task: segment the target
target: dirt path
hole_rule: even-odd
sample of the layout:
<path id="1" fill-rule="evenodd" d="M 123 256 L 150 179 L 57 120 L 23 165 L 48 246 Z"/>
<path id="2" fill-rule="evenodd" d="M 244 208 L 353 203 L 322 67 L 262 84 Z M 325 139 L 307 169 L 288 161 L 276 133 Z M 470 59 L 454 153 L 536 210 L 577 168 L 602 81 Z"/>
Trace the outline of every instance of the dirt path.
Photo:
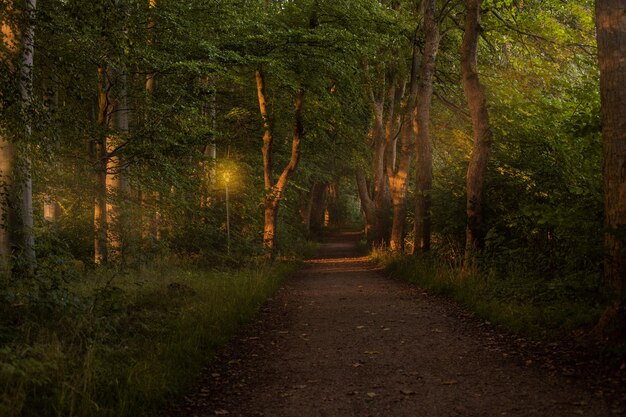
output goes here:
<path id="1" fill-rule="evenodd" d="M 282 416 L 287 417 L 394 416 L 568 416 L 575 415 L 604 416 L 621 415 L 624 411 L 608 404 L 601 392 L 586 388 L 580 380 L 546 370 L 509 355 L 484 332 L 463 318 L 463 312 L 452 303 L 428 295 L 413 287 L 386 277 L 364 258 L 355 257 L 354 237 L 343 235 L 323 244 L 319 259 L 309 261 L 264 309 L 257 322 L 250 325 L 208 371 L 197 391 L 176 407 L 173 416 Z"/>

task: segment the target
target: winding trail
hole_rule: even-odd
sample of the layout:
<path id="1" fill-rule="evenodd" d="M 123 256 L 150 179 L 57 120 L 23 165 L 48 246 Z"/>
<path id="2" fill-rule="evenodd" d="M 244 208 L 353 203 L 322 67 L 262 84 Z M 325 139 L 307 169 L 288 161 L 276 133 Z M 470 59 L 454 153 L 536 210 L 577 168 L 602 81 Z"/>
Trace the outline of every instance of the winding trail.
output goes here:
<path id="1" fill-rule="evenodd" d="M 493 333 L 482 331 L 474 319 L 453 303 L 429 295 L 410 285 L 388 278 L 366 259 L 356 255 L 356 234 L 343 234 L 330 239 L 322 245 L 318 258 L 308 261 L 305 267 L 286 282 L 281 290 L 263 309 L 257 321 L 248 326 L 207 371 L 196 392 L 187 397 L 171 413 L 176 416 L 269 416 L 294 417 L 391 416 L 605 416 L 622 415 L 623 411 L 611 406 L 600 391 L 595 391 L 577 379 L 553 372 L 509 354 Z"/>

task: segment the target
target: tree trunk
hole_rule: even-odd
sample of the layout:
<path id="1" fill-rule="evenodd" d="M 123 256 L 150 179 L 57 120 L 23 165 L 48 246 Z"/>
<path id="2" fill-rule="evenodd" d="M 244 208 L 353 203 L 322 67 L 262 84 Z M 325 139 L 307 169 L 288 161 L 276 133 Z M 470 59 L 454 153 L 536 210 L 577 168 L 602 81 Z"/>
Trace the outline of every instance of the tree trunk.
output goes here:
<path id="1" fill-rule="evenodd" d="M 29 154 L 28 143 L 26 146 L 19 150 L 22 168 L 19 174 L 18 193 L 20 204 L 19 244 L 23 259 L 28 273 L 34 273 L 36 259 L 35 250 L 32 190 L 31 163 Z M 20 73 L 20 90 L 22 102 L 26 114 L 31 114 L 30 107 L 32 100 L 33 68 L 34 64 L 34 23 L 36 7 L 36 0 L 26 0 L 25 11 L 27 22 L 22 30 Z M 32 129 L 29 120 L 25 122 L 25 137 L 30 137 Z"/>
<path id="2" fill-rule="evenodd" d="M 275 246 L 277 219 L 279 206 L 283 196 L 289 179 L 297 167 L 300 156 L 300 149 L 303 132 L 303 123 L 302 110 L 304 98 L 304 90 L 300 89 L 295 98 L 295 115 L 294 130 L 291 147 L 291 157 L 275 184 L 273 180 L 272 173 L 272 153 L 273 133 L 268 114 L 264 73 L 258 68 L 256 76 L 257 93 L 264 131 L 262 152 L 264 165 L 265 201 L 265 221 L 263 239 L 263 249 L 267 258 L 273 258 L 275 254 Z"/>
<path id="3" fill-rule="evenodd" d="M 13 239 L 12 233 L 13 225 L 12 223 L 13 215 L 11 200 L 13 185 L 13 167 L 15 160 L 15 147 L 11 141 L 5 137 L 0 137 L 0 182 L 1 186 L 0 199 L 0 204 L 2 228 L 0 230 L 0 266 L 2 270 L 10 271 Z M 9 54 L 6 56 L 0 55 L 0 58 L 10 63 L 14 60 L 18 53 L 19 49 L 17 38 L 9 22 L 1 21 L 4 46 Z M 7 3 L 7 15 L 11 10 L 11 4 Z"/>
<path id="4" fill-rule="evenodd" d="M 433 79 L 436 63 L 436 58 L 439 46 L 439 30 L 436 15 L 436 4 L 434 0 L 427 0 L 425 4 L 424 19 L 424 34 L 425 42 L 423 55 L 420 67 L 420 72 L 415 114 L 413 121 L 416 138 L 416 189 L 415 196 L 416 202 L 414 226 L 414 254 L 420 254 L 430 250 L 431 230 L 430 216 L 432 180 L 432 147 L 429 133 L 430 111 L 433 88 Z"/>
<path id="5" fill-rule="evenodd" d="M 159 231 L 160 225 L 160 214 L 158 208 L 160 197 L 158 192 L 152 192 L 152 206 L 149 210 L 149 214 L 147 219 L 143 221 L 144 225 L 142 231 L 142 239 L 145 241 L 155 242 L 160 240 L 160 235 Z M 146 74 L 146 81 L 145 88 L 148 96 L 148 100 L 152 100 L 158 84 L 157 74 L 153 72 Z M 148 36 L 147 46 L 153 47 L 155 42 L 156 22 L 153 16 L 149 15 L 147 26 Z M 148 199 L 145 192 L 141 192 L 142 198 L 142 205 L 145 211 L 146 204 L 145 203 Z M 156 8 L 156 0 L 149 0 L 149 10 Z"/>
<path id="6" fill-rule="evenodd" d="M 324 211 L 326 207 L 325 198 L 328 185 L 327 183 L 315 183 L 311 191 L 310 201 L 309 224 L 309 229 L 311 233 L 315 234 L 322 231 L 324 226 Z"/>
<path id="7" fill-rule="evenodd" d="M 209 79 L 209 77 L 202 77 L 201 84 L 209 96 L 209 101 L 208 105 L 203 105 L 203 116 L 210 118 L 211 128 L 211 132 L 209 136 L 208 141 L 203 147 L 202 152 L 204 159 L 201 163 L 200 170 L 202 176 L 201 181 L 201 207 L 209 207 L 211 203 L 211 196 L 213 187 L 215 187 L 217 182 L 217 147 L 215 134 L 217 125 L 217 102 L 216 98 L 217 90 L 215 86 L 215 82 Z"/>
<path id="8" fill-rule="evenodd" d="M 393 207 L 393 212 L 390 241 L 390 249 L 393 251 L 403 251 L 404 246 L 406 215 L 406 201 L 409 179 L 410 160 L 411 152 L 411 141 L 412 137 L 409 122 L 402 126 L 400 137 L 400 149 L 397 169 L 394 170 L 393 166 L 387 166 L 389 186 L 391 193 L 391 199 Z M 404 120 L 408 122 L 409 116 L 405 114 Z M 395 148 L 395 144 L 391 144 L 391 148 Z"/>
<path id="9" fill-rule="evenodd" d="M 14 145 L 5 137 L 0 137 L 0 182 L 1 186 L 0 199 L 0 211 L 2 226 L 0 229 L 0 268 L 4 270 L 9 270 L 12 250 L 11 227 L 10 221 L 12 217 L 11 213 L 10 194 L 12 179 L 12 172 L 15 152 Z M 1 21 L 1 26 L 4 46 L 11 55 L 17 54 L 18 46 L 16 41 L 14 32 L 8 22 Z M 10 56 L 0 56 L 10 62 L 13 57 Z"/>
<path id="10" fill-rule="evenodd" d="M 264 222 L 263 245 L 266 257 L 271 258 L 275 255 L 275 243 L 277 220 L 279 204 L 279 200 L 270 199 L 266 197 L 264 208 Z"/>
<path id="11" fill-rule="evenodd" d="M 400 109 L 406 83 L 393 81 L 394 85 L 388 92 L 388 107 L 386 135 L 386 163 L 385 167 L 392 205 L 392 218 L 389 243 L 391 251 L 402 251 L 404 247 L 404 229 L 406 218 L 406 196 L 408 187 L 410 158 L 410 149 L 411 135 L 409 130 L 404 128 L 405 124 L 400 121 L 407 121 L 406 113 L 411 105 L 408 101 L 403 110 L 405 114 L 401 114 Z M 398 138 L 400 136 L 400 153 L 397 152 Z"/>
<path id="12" fill-rule="evenodd" d="M 371 172 L 372 184 L 368 187 L 363 170 L 358 169 L 356 173 L 357 177 L 357 185 L 362 208 L 364 212 L 366 221 L 366 235 L 369 246 L 385 246 L 389 241 L 391 226 L 391 206 L 390 202 L 391 198 L 389 184 L 386 173 L 386 161 L 389 157 L 387 153 L 387 132 L 392 129 L 386 129 L 385 114 L 385 88 L 383 87 L 377 96 L 372 89 L 369 93 L 373 112 L 373 119 L 370 134 L 373 150 L 373 156 Z M 395 95 L 395 86 L 386 91 L 388 95 Z M 383 70 L 381 74 L 382 85 L 386 82 Z"/>
<path id="13" fill-rule="evenodd" d="M 46 194 L 44 195 L 43 208 L 43 216 L 44 220 L 54 225 L 60 220 L 62 212 L 60 205 L 53 195 Z M 45 109 L 48 111 L 57 111 L 59 104 L 58 95 L 58 88 L 55 86 L 51 95 L 47 90 L 44 99 Z M 55 145 L 55 150 L 60 151 L 60 143 L 56 142 Z"/>
<path id="14" fill-rule="evenodd" d="M 11 184 L 12 178 L 11 174 L 13 166 L 14 156 L 14 145 L 5 138 L 0 138 L 0 170 L 2 189 L 0 195 L 2 199 L 0 207 L 2 226 L 0 230 L 0 261 L 1 259 L 0 269 L 5 270 L 9 270 L 12 250 L 11 227 L 11 205 L 8 197 L 11 189 Z"/>
<path id="15" fill-rule="evenodd" d="M 96 173 L 95 207 L 94 208 L 94 262 L 97 264 L 105 264 L 109 261 L 107 239 L 108 233 L 107 210 L 107 164 L 108 160 L 107 147 L 107 133 L 111 111 L 110 109 L 111 105 L 109 98 L 110 85 L 109 72 L 106 68 L 100 67 L 98 70 L 98 109 L 97 122 L 100 129 L 99 136 L 96 141 L 96 153 L 95 157 Z"/>
<path id="16" fill-rule="evenodd" d="M 118 97 L 113 97 L 112 90 L 113 75 L 110 69 L 99 67 L 98 72 L 99 79 L 98 92 L 98 124 L 100 128 L 100 135 L 96 144 L 96 179 L 97 183 L 94 216 L 95 239 L 94 244 L 94 260 L 98 265 L 111 261 L 112 255 L 121 256 L 122 246 L 122 233 L 126 228 L 123 224 L 118 201 L 127 190 L 118 154 L 123 136 L 128 133 L 129 119 L 126 91 L 126 74 L 120 73 L 114 78 L 118 88 Z"/>
<path id="17" fill-rule="evenodd" d="M 373 243 L 372 242 L 373 229 L 376 229 L 378 220 L 376 214 L 376 209 L 373 201 L 370 196 L 370 193 L 366 178 L 365 172 L 359 168 L 355 172 L 356 177 L 357 189 L 361 206 L 365 219 L 365 234 L 369 244 Z"/>
<path id="18" fill-rule="evenodd" d="M 2 266 L 8 268 L 13 249 L 17 249 L 17 254 L 22 260 L 21 264 L 25 266 L 25 272 L 29 274 L 34 273 L 35 263 L 34 228 L 33 219 L 31 165 L 29 156 L 28 139 L 17 147 L 10 139 L 2 137 L 0 141 L 0 168 L 2 176 L 2 185 L 4 189 L 0 203 L 2 212 L 2 229 L 0 233 L 0 255 Z M 20 28 L 20 33 L 14 33 L 9 22 L 2 22 L 2 34 L 8 56 L 0 57 L 9 61 L 9 68 L 13 69 L 12 63 L 17 61 L 17 74 L 21 103 L 25 117 L 23 134 L 26 139 L 31 135 L 31 126 L 27 116 L 32 114 L 30 107 L 32 99 L 32 82 L 34 46 L 34 24 L 36 5 L 36 0 L 26 0 L 22 18 L 24 23 Z M 8 13 L 15 12 L 12 2 L 8 2 L 5 9 Z"/>
<path id="19" fill-rule="evenodd" d="M 605 213 L 605 250 L 604 277 L 614 296 L 615 304 L 623 307 L 626 300 L 626 87 L 626 14 L 626 0 L 596 0 L 596 18 L 602 115 L 604 197 Z"/>
<path id="20" fill-rule="evenodd" d="M 466 7 L 467 11 L 461 53 L 461 69 L 464 91 L 471 117 L 474 142 L 466 179 L 467 197 L 466 209 L 467 215 L 465 258 L 464 269 L 468 271 L 475 266 L 475 256 L 482 249 L 484 241 L 483 221 L 484 185 L 492 140 L 492 134 L 484 88 L 480 82 L 477 67 L 477 51 L 480 29 L 481 4 L 483 0 L 466 0 Z"/>

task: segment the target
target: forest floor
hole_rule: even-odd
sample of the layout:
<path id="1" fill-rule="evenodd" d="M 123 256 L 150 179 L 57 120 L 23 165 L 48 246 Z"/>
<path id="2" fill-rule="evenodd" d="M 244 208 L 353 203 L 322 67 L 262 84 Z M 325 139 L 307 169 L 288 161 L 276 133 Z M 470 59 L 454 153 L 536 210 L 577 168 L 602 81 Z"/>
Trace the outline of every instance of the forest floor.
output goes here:
<path id="1" fill-rule="evenodd" d="M 207 369 L 194 392 L 169 408 L 168 415 L 172 417 L 238 416 L 325 417 L 358 416 L 568 416 L 574 415 L 603 416 L 626 415 L 626 384 L 582 351 L 573 351 L 562 344 L 531 342 L 498 330 L 447 299 L 429 294 L 411 285 L 386 276 L 365 257 L 359 257 L 356 249 L 357 235 L 345 233 L 330 238 L 323 243 L 317 258 L 306 262 L 306 266 L 288 280 L 274 298 L 265 305 L 256 321 L 247 326 Z"/>

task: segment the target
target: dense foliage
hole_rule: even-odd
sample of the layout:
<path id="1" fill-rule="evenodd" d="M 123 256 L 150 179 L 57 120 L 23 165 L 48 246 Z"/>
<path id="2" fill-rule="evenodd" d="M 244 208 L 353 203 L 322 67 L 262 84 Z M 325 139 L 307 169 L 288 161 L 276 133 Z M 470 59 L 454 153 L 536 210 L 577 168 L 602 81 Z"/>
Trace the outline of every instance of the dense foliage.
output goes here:
<path id="1" fill-rule="evenodd" d="M 296 152 L 299 156 L 278 210 L 276 258 L 300 255 L 308 248 L 307 237 L 325 227 L 372 227 L 363 193 L 359 202 L 355 174 L 359 172 L 375 206 L 380 238 L 369 243 L 388 245 L 392 216 L 403 212 L 403 254 L 413 252 L 414 199 L 426 194 L 432 202 L 428 215 L 432 232 L 432 251 L 415 265 L 402 256 L 393 255 L 402 269 L 438 266 L 467 286 L 467 271 L 461 271 L 467 228 L 466 178 L 473 145 L 473 126 L 464 95 L 460 58 L 466 5 L 463 1 L 367 0 L 114 0 L 108 1 L 42 0 L 33 11 L 31 1 L 1 0 L 0 85 L 0 168 L 2 172 L 2 233 L 0 255 L 4 269 L 0 291 L 3 314 L 0 320 L 0 375 L 8 408 L 37 391 L 58 404 L 50 414 L 87 415 L 102 406 L 111 415 L 138 415 L 112 404 L 119 400 L 83 392 L 82 406 L 72 390 L 95 375 L 77 374 L 80 381 L 63 382 L 62 391 L 49 391 L 53 378 L 68 364 L 37 344 L 54 345 L 60 358 L 73 335 L 60 330 L 74 312 L 81 318 L 76 333 L 79 354 L 87 370 L 110 354 L 122 354 L 101 337 L 113 337 L 138 304 L 152 302 L 154 293 L 132 303 L 131 280 L 153 280 L 138 271 L 152 264 L 226 270 L 255 262 L 263 253 L 263 204 L 271 193 L 262 151 L 264 133 L 272 129 L 272 175 L 277 178 Z M 485 179 L 483 241 L 474 276 L 482 277 L 480 291 L 516 300 L 553 299 L 566 306 L 581 299 L 590 316 L 568 322 L 568 329 L 596 319 L 606 302 L 601 276 L 603 257 L 603 204 L 599 77 L 596 55 L 593 4 L 590 0 L 483 0 L 478 45 L 478 73 L 484 87 L 492 135 Z M 421 127 L 415 123 L 415 93 L 426 81 L 419 69 L 427 47 L 428 4 L 433 4 L 439 35 L 429 121 L 432 150 L 432 189 L 416 185 L 415 142 Z M 409 162 L 408 194 L 393 197 L 409 210 L 393 212 L 389 188 L 402 173 L 397 169 L 404 154 Z M 255 75 L 263 72 L 269 117 L 262 118 Z M 270 290 L 264 286 L 242 297 L 256 302 Z M 25 64 L 29 41 L 35 47 L 32 68 Z M 51 326 L 30 326 L 43 317 L 51 318 Z M 9 385 L 17 379 L 26 389 L 14 391 Z M 301 121 L 302 143 L 293 140 Z M 302 94 L 302 115 L 293 103 Z M 24 416 L 35 409 L 23 404 Z M 102 274 L 111 279 L 91 282 Z"/>

